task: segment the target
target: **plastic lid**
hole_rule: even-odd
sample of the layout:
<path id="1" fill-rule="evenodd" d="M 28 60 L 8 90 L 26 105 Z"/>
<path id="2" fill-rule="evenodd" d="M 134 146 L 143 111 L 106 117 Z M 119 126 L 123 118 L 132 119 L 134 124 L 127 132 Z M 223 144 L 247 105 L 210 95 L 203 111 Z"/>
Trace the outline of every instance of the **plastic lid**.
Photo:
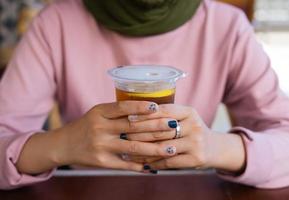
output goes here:
<path id="1" fill-rule="evenodd" d="M 173 81 L 173 82 L 177 81 L 180 77 L 185 77 L 185 73 L 184 72 L 180 70 L 170 66 L 152 65 L 130 65 L 128 66 L 123 66 L 115 68 L 112 69 L 108 71 L 108 74 L 112 76 L 113 79 L 121 81 L 126 81 L 145 82 L 149 82 L 168 81 Z"/>

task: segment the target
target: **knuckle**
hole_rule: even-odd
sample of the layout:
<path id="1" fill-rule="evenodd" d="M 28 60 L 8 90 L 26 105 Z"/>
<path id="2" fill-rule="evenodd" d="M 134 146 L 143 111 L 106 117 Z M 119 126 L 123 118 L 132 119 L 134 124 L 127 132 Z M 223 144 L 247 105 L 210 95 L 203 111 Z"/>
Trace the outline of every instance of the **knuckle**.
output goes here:
<path id="1" fill-rule="evenodd" d="M 138 152 L 139 147 L 137 142 L 131 142 L 128 147 L 128 153 L 134 154 Z"/>
<path id="2" fill-rule="evenodd" d="M 164 159 L 163 162 L 164 167 L 167 168 L 171 168 L 171 164 L 170 160 L 166 159 Z"/>
<path id="3" fill-rule="evenodd" d="M 205 154 L 200 152 L 195 156 L 195 158 L 197 165 L 202 166 L 204 166 L 205 165 L 207 160 Z"/>
<path id="4" fill-rule="evenodd" d="M 142 169 L 142 168 L 138 166 L 140 165 L 130 163 L 130 164 L 127 165 L 127 169 L 133 171 L 141 171 Z"/>
<path id="5" fill-rule="evenodd" d="M 163 110 L 169 110 L 171 108 L 171 104 L 162 104 L 161 106 L 160 104 L 160 108 Z"/>
<path id="6" fill-rule="evenodd" d="M 116 101 L 116 106 L 119 111 L 119 112 L 124 113 L 126 110 L 126 102 L 124 101 L 118 101 L 117 103 Z"/>
<path id="7" fill-rule="evenodd" d="M 96 105 L 87 112 L 95 118 L 96 117 L 100 117 L 102 113 L 103 109 L 103 106 L 107 104 L 100 104 Z"/>
<path id="8" fill-rule="evenodd" d="M 141 113 L 143 110 L 144 112 L 144 108 L 148 107 L 148 103 L 146 102 L 137 102 L 136 107 L 137 111 Z"/>
<path id="9" fill-rule="evenodd" d="M 206 153 L 205 149 L 204 151 L 205 148 L 203 144 L 199 143 L 200 144 L 196 144 L 195 147 L 196 147 L 193 154 L 194 155 L 194 159 L 196 163 L 198 166 L 202 166 L 206 165 L 206 164 L 208 160 Z"/>
<path id="10" fill-rule="evenodd" d="M 93 132 L 94 131 L 95 131 L 99 129 L 102 129 L 105 123 L 105 122 L 101 117 L 93 115 L 87 115 L 84 119 L 84 121 L 88 128 L 89 126 Z"/>
<path id="11" fill-rule="evenodd" d="M 165 139 L 166 133 L 168 133 L 164 131 L 161 131 L 153 133 L 152 134 L 153 139 Z"/>
<path id="12" fill-rule="evenodd" d="M 141 157 L 137 159 L 137 162 L 140 163 L 146 163 L 147 162 L 147 158 L 143 157 Z"/>
<path id="13" fill-rule="evenodd" d="M 137 130 L 137 126 L 136 123 L 128 121 L 128 125 L 127 123 L 128 127 L 128 129 L 131 131 L 136 131 Z"/>
<path id="14" fill-rule="evenodd" d="M 104 155 L 100 154 L 97 154 L 95 157 L 95 161 L 97 165 L 102 166 L 103 166 L 108 162 L 108 158 Z"/>
<path id="15" fill-rule="evenodd" d="M 91 141 L 92 141 L 91 147 L 92 145 L 92 150 L 96 153 L 97 153 L 102 150 L 106 148 L 103 144 L 103 142 L 102 142 L 98 139 L 94 138 L 93 137 Z"/>
<path id="16" fill-rule="evenodd" d="M 194 137 L 194 141 L 198 144 L 203 144 L 204 140 L 205 140 L 203 136 L 203 134 L 198 134 L 198 133 L 193 136 Z"/>
<path id="17" fill-rule="evenodd" d="M 171 105 L 172 107 L 172 104 L 163 104 L 159 106 L 160 108 L 160 112 L 161 110 L 162 117 L 169 117 L 170 115 L 170 110 L 172 109 Z"/>
<path id="18" fill-rule="evenodd" d="M 93 123 L 92 121 L 91 125 L 91 129 L 93 133 L 98 133 L 99 131 L 103 129 L 103 127 L 102 123 Z"/>
<path id="19" fill-rule="evenodd" d="M 143 163 L 149 163 L 155 160 L 152 159 L 154 158 L 152 158 L 147 157 L 143 159 Z"/>
<path id="20" fill-rule="evenodd" d="M 158 129 L 163 129 L 164 127 L 169 128 L 165 125 L 167 124 L 167 120 L 165 119 L 159 119 L 158 118 L 157 123 L 156 125 Z"/>
<path id="21" fill-rule="evenodd" d="M 157 156 L 166 156 L 166 152 L 165 154 L 164 150 L 166 147 L 166 145 L 162 144 L 160 145 L 156 148 L 155 153 Z"/>

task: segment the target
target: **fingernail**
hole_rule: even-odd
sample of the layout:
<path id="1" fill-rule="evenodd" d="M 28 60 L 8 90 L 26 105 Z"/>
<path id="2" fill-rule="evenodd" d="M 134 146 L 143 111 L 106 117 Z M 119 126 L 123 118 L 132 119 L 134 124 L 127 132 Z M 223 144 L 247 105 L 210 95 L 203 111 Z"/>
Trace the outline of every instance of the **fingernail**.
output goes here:
<path id="1" fill-rule="evenodd" d="M 131 160 L 128 154 L 121 154 L 121 158 L 126 161 L 131 161 Z"/>
<path id="2" fill-rule="evenodd" d="M 175 155 L 177 151 L 176 147 L 172 146 L 170 146 L 165 149 L 165 150 L 168 155 Z"/>
<path id="3" fill-rule="evenodd" d="M 176 120 L 172 120 L 168 122 L 168 126 L 171 128 L 176 128 L 178 124 Z"/>
<path id="4" fill-rule="evenodd" d="M 148 171 L 146 170 L 151 170 L 151 167 L 148 165 L 146 163 L 143 167 L 143 170 Z"/>
<path id="5" fill-rule="evenodd" d="M 124 140 L 128 140 L 127 135 L 126 133 L 121 133 L 120 135 L 120 139 Z"/>
<path id="6" fill-rule="evenodd" d="M 148 109 L 153 112 L 156 112 L 158 109 L 158 105 L 155 103 L 151 103 L 153 104 L 150 104 Z"/>
<path id="7" fill-rule="evenodd" d="M 129 115 L 128 118 L 129 121 L 134 122 L 138 121 L 138 115 Z"/>
<path id="8" fill-rule="evenodd" d="M 150 170 L 150 173 L 153 174 L 158 174 L 158 170 Z"/>

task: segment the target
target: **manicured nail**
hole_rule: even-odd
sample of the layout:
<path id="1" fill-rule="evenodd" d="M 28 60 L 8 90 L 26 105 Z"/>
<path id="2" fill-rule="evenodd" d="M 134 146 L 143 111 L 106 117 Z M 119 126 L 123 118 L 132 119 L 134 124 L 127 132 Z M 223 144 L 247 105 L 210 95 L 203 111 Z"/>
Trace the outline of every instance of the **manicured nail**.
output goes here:
<path id="1" fill-rule="evenodd" d="M 121 154 L 121 158 L 126 161 L 131 161 L 131 160 L 128 154 Z"/>
<path id="2" fill-rule="evenodd" d="M 148 165 L 146 163 L 143 167 L 143 170 L 148 171 L 146 170 L 151 170 L 151 167 Z"/>
<path id="3" fill-rule="evenodd" d="M 150 170 L 150 173 L 153 174 L 158 174 L 158 170 Z"/>
<path id="4" fill-rule="evenodd" d="M 171 128 L 176 128 L 178 124 L 179 123 L 175 120 L 172 120 L 168 122 L 168 126 Z"/>
<path id="5" fill-rule="evenodd" d="M 153 112 L 156 112 L 158 109 L 158 105 L 154 103 L 150 104 L 148 109 Z"/>
<path id="6" fill-rule="evenodd" d="M 120 135 L 120 139 L 124 140 L 128 140 L 127 135 L 126 133 L 121 133 Z"/>
<path id="7" fill-rule="evenodd" d="M 138 121 L 138 115 L 130 115 L 129 114 L 128 119 L 130 122 L 134 122 Z"/>
<path id="8" fill-rule="evenodd" d="M 165 149 L 165 150 L 168 155 L 175 155 L 177 151 L 176 147 L 172 146 L 170 146 Z"/>

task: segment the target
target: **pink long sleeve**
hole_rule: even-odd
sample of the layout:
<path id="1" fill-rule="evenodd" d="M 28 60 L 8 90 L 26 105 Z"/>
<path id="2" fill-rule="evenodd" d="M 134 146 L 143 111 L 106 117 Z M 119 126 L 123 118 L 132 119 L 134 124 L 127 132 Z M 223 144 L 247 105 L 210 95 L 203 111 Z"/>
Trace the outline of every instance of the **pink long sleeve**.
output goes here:
<path id="1" fill-rule="evenodd" d="M 44 39 L 43 32 L 39 25 L 39 19 L 36 19 L 33 24 L 30 30 L 25 36 L 18 47 L 14 56 L 0 84 L 0 172 L 0 188 L 11 188 L 45 180 L 51 176 L 51 171 L 40 175 L 34 176 L 19 173 L 16 168 L 15 165 L 23 146 L 32 134 L 40 131 L 49 112 L 52 107 L 54 99 L 54 95 L 56 86 L 53 75 L 53 66 L 50 56 L 50 50 L 46 40 Z"/>
<path id="2" fill-rule="evenodd" d="M 236 127 L 231 130 L 232 133 L 238 133 L 242 135 L 246 146 L 247 158 L 247 165 L 245 173 L 239 177 L 231 178 L 227 179 L 246 184 L 263 188 L 272 188 L 289 186 L 289 106 L 288 99 L 285 95 L 279 88 L 278 80 L 273 70 L 272 70 L 270 61 L 263 51 L 260 44 L 257 43 L 251 28 L 247 29 L 239 33 L 232 51 L 233 53 L 231 64 L 232 70 L 229 75 L 224 102 L 228 107 L 236 124 L 241 127 Z"/>
<path id="3" fill-rule="evenodd" d="M 212 124 L 218 105 L 223 101 L 228 107 L 238 126 L 230 131 L 243 136 L 246 149 L 247 163 L 245 171 L 241 176 L 235 177 L 227 175 L 222 177 L 231 181 L 264 188 L 271 188 L 289 186 L 289 100 L 280 92 L 276 76 L 271 68 L 270 63 L 260 44 L 258 44 L 251 26 L 243 14 L 238 10 L 230 6 L 209 0 L 204 0 L 194 17 L 184 25 L 173 31 L 160 35 L 136 38 L 127 37 L 108 30 L 97 23 L 94 19 L 85 9 L 81 0 L 61 0 L 54 3 L 43 11 L 34 21 L 30 29 L 21 42 L 0 84 L 0 188 L 10 188 L 45 180 L 51 176 L 51 171 L 36 177 L 18 173 L 15 167 L 15 163 L 23 146 L 31 134 L 39 132 L 53 104 L 54 98 L 60 104 L 63 122 L 69 122 L 79 118 L 93 106 L 100 103 L 115 101 L 113 83 L 106 74 L 107 70 L 116 66 L 134 64 L 148 64 L 171 65 L 186 71 L 188 76 L 177 83 L 176 104 L 190 105 L 195 108 L 208 126 Z"/>

